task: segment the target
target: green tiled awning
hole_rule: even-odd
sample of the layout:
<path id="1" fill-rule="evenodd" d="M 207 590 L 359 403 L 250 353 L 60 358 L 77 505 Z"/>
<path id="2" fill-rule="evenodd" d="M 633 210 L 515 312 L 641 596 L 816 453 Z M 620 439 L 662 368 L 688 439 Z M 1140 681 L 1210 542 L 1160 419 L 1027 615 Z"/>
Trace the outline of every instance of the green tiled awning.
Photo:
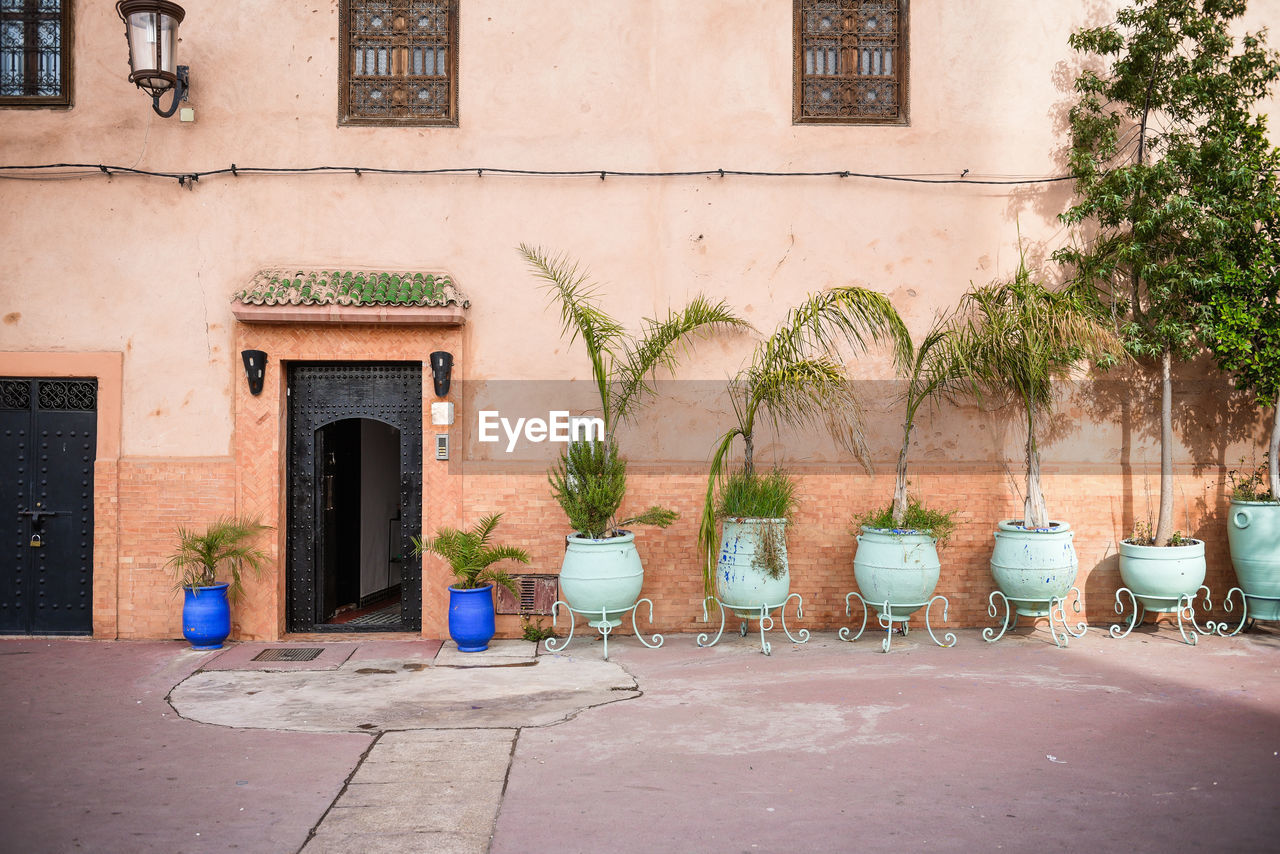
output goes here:
<path id="1" fill-rule="evenodd" d="M 410 324 L 460 324 L 465 322 L 465 311 L 470 304 L 457 288 L 449 274 L 441 272 L 389 271 L 354 271 L 311 269 L 290 269 L 261 270 L 246 288 L 232 295 L 233 313 L 241 322 L 316 322 Z"/>

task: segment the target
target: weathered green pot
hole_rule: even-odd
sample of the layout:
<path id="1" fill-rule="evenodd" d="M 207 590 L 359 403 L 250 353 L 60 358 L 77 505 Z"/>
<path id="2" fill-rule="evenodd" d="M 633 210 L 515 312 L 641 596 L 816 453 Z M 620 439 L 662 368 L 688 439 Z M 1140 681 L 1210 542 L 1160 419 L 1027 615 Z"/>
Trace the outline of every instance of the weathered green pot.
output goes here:
<path id="1" fill-rule="evenodd" d="M 936 548 L 936 539 L 925 531 L 872 528 L 863 526 L 857 540 L 854 564 L 855 578 L 861 595 L 876 611 L 894 621 L 903 622 L 931 598 L 940 576 L 940 563 Z M 889 613 L 885 615 L 884 602 L 889 602 Z"/>
<path id="2" fill-rule="evenodd" d="M 993 579 L 1019 615 L 1034 617 L 1048 616 L 1050 611 L 1048 601 L 1054 597 L 1065 598 L 1075 581 L 1079 564 L 1072 542 L 1074 534 L 1067 523 L 1051 521 L 1048 527 L 1040 529 L 1026 529 L 1019 520 L 1006 520 L 998 523 L 990 566 Z"/>
<path id="3" fill-rule="evenodd" d="M 716 567 L 715 586 L 718 599 L 727 604 L 756 606 L 767 605 L 778 606 L 788 599 L 790 582 L 785 539 L 786 519 L 726 518 L 723 523 L 720 555 Z M 762 550 L 762 538 L 767 525 L 776 526 L 776 542 L 781 570 L 777 577 L 772 577 L 763 567 L 755 565 Z M 758 617 L 759 611 L 734 610 L 735 615 L 743 618 Z"/>
<path id="4" fill-rule="evenodd" d="M 1188 545 L 1162 547 L 1138 545 L 1123 541 L 1120 545 L 1119 567 L 1122 580 L 1147 611 L 1174 613 L 1178 610 L 1177 599 L 1182 596 L 1195 596 L 1205 579 L 1206 567 L 1204 541 L 1190 540 Z"/>
<path id="5" fill-rule="evenodd" d="M 609 615 L 606 621 L 597 616 L 587 621 L 593 626 L 621 624 L 620 613 L 634 606 L 643 586 L 643 568 L 631 532 L 621 531 L 619 536 L 603 539 L 594 539 L 573 535 L 567 536 L 567 547 L 560 574 L 560 588 L 562 596 L 575 611 L 599 615 L 602 609 L 619 612 L 618 616 Z"/>
<path id="6" fill-rule="evenodd" d="M 1280 597 L 1280 502 L 1240 501 L 1232 499 L 1228 519 L 1228 541 L 1232 563 L 1242 591 L 1253 596 Z M 1253 599 L 1248 601 L 1248 615 L 1256 619 L 1280 621 L 1280 602 Z"/>

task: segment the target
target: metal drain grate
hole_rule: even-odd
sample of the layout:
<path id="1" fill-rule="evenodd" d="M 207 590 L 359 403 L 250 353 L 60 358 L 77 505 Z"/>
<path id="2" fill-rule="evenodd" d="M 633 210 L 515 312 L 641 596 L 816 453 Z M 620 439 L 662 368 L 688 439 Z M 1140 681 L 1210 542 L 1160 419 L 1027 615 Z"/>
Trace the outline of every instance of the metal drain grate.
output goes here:
<path id="1" fill-rule="evenodd" d="M 315 659 L 323 652 L 323 648 L 270 648 L 264 650 L 254 657 L 252 661 L 310 661 Z"/>

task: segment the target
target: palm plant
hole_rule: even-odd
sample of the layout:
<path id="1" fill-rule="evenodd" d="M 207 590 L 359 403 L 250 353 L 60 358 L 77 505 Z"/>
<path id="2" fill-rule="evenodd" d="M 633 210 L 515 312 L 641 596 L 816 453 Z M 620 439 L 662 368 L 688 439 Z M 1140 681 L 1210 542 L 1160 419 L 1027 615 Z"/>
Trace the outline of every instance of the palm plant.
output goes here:
<path id="1" fill-rule="evenodd" d="M 484 516 L 469 530 L 463 531 L 447 527 L 437 529 L 436 538 L 424 540 L 412 537 L 415 555 L 420 556 L 428 551 L 448 560 L 456 580 L 452 586 L 457 589 L 473 589 L 483 587 L 491 583 L 501 585 L 518 597 L 518 592 L 514 579 L 507 573 L 493 566 L 500 561 L 510 559 L 527 565 L 531 559 L 525 550 L 515 547 L 490 544 L 492 536 L 502 517 L 501 512 Z"/>
<path id="2" fill-rule="evenodd" d="M 777 428 L 781 423 L 798 427 L 823 424 L 838 443 L 868 465 L 868 456 L 863 436 L 861 409 L 838 351 L 844 344 L 863 351 L 872 343 L 888 339 L 899 362 L 906 358 L 911 343 L 905 326 L 887 296 L 855 285 L 832 288 L 809 296 L 802 304 L 790 310 L 772 334 L 756 346 L 750 363 L 730 381 L 729 392 L 737 423 L 720 437 L 712 456 L 699 534 L 706 591 L 711 594 L 716 553 L 716 495 L 728 482 L 727 460 L 738 438 L 745 445 L 741 474 L 754 478 L 754 440 L 757 417 L 763 414 Z M 735 508 L 721 505 L 722 513 L 732 515 Z"/>
<path id="3" fill-rule="evenodd" d="M 909 369 L 907 384 L 903 395 L 904 403 L 903 436 L 896 469 L 895 489 L 890 511 L 891 526 L 896 529 L 913 528 L 936 528 L 934 534 L 941 540 L 953 524 L 949 514 L 926 510 L 919 502 L 909 501 L 907 475 L 910 444 L 916 417 L 921 406 L 936 395 L 952 397 L 972 387 L 969 371 L 956 349 L 951 327 L 952 316 L 944 314 L 938 317 L 918 348 L 908 340 L 907 359 L 903 366 Z"/>
<path id="4" fill-rule="evenodd" d="M 1077 287 L 1053 291 L 1033 278 L 1022 256 L 1013 280 L 974 288 L 964 296 L 951 332 L 953 351 L 965 374 L 984 392 L 1014 399 L 1023 407 L 1026 429 L 1026 488 L 1023 525 L 1029 529 L 1043 529 L 1050 524 L 1041 484 L 1039 447 L 1036 436 L 1036 425 L 1050 416 L 1054 404 L 1053 381 L 1068 377 L 1074 369 L 1087 362 L 1110 363 L 1124 352 L 1116 333 L 1093 311 L 1090 296 Z"/>
<path id="5" fill-rule="evenodd" d="M 271 529 L 256 520 L 227 517 L 220 518 L 208 526 L 203 533 L 178 526 L 178 547 L 165 564 L 174 571 L 176 577 L 175 590 L 196 589 L 218 585 L 218 570 L 225 567 L 229 575 L 228 586 L 228 597 L 234 600 L 243 593 L 241 573 L 247 567 L 260 577 L 263 564 L 270 559 L 268 554 L 251 542 L 260 532 Z"/>
<path id="6" fill-rule="evenodd" d="M 560 308 L 562 332 L 571 344 L 580 337 L 590 359 L 593 381 L 599 395 L 606 441 L 612 444 L 617 426 L 634 416 L 656 391 L 654 379 L 660 370 L 674 370 L 684 349 L 697 337 L 730 329 L 751 329 L 750 324 L 738 317 L 723 300 L 714 302 L 698 294 L 680 311 L 669 310 L 666 319 L 645 318 L 639 331 L 631 334 L 599 305 L 599 287 L 566 256 L 550 256 L 541 248 L 520 244 L 519 251 Z"/>

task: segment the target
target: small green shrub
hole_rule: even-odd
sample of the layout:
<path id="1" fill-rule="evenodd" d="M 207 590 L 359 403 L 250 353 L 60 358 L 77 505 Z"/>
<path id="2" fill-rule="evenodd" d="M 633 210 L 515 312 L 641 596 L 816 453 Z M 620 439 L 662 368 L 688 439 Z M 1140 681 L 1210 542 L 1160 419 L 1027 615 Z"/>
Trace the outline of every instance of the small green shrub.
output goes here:
<path id="1" fill-rule="evenodd" d="M 1231 498 L 1240 501 L 1275 501 L 1276 498 L 1272 496 L 1269 484 L 1269 456 L 1264 454 L 1263 462 L 1252 472 L 1243 474 L 1236 470 L 1228 471 L 1228 478 L 1231 485 Z M 1242 459 L 1241 465 L 1243 469 L 1244 464 Z"/>
<path id="2" fill-rule="evenodd" d="M 532 621 L 527 617 L 521 617 L 522 635 L 524 640 L 538 643 L 546 639 L 557 637 L 553 628 L 543 626 L 541 616 Z"/>
<path id="3" fill-rule="evenodd" d="M 870 528 L 895 531 L 904 533 L 916 531 L 928 533 L 937 540 L 938 545 L 945 545 L 949 540 L 957 525 L 955 517 L 957 511 L 939 511 L 924 507 L 918 500 L 909 499 L 906 514 L 902 525 L 894 525 L 892 504 L 854 518 L 855 532 L 863 526 Z"/>
<path id="4" fill-rule="evenodd" d="M 798 502 L 795 496 L 796 486 L 794 480 L 780 470 L 776 469 L 767 474 L 736 472 L 727 479 L 719 491 L 715 512 L 716 518 L 745 518 L 790 519 Z"/>
<path id="5" fill-rule="evenodd" d="M 616 445 L 601 441 L 577 441 L 569 445 L 548 477 L 554 496 L 566 514 L 573 529 L 583 537 L 601 539 L 615 536 L 618 529 L 634 524 L 643 524 L 666 528 L 678 518 L 679 513 L 657 506 L 651 507 L 639 515 L 620 520 L 615 517 L 626 493 L 626 462 L 618 456 Z"/>

